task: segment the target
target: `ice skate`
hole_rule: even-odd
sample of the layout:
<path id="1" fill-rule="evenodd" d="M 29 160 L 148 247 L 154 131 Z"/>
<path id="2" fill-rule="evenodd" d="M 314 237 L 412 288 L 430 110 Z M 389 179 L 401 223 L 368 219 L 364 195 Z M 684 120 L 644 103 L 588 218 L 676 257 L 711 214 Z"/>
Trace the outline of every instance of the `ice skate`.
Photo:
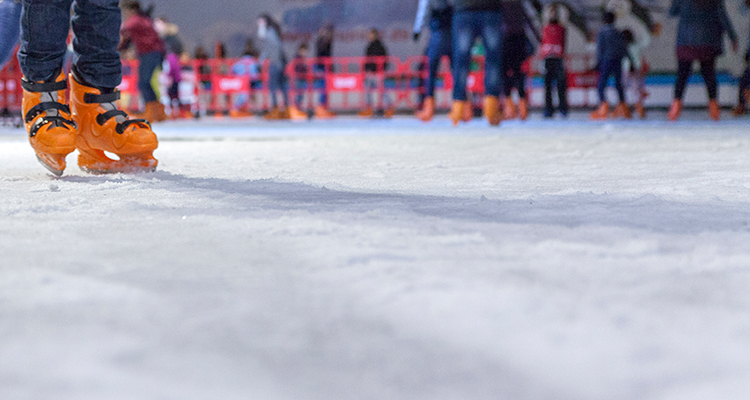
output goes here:
<path id="1" fill-rule="evenodd" d="M 264 117 L 265 120 L 279 120 L 283 119 L 283 117 L 282 113 L 278 108 L 274 107 L 265 114 Z"/>
<path id="2" fill-rule="evenodd" d="M 433 97 L 426 97 L 424 100 L 423 109 L 416 113 L 416 117 L 422 121 L 427 122 L 431 121 L 434 116 L 435 110 L 435 103 Z"/>
<path id="3" fill-rule="evenodd" d="M 336 115 L 325 107 L 321 105 L 315 106 L 315 110 L 314 114 L 317 119 L 330 119 L 335 117 Z"/>
<path id="4" fill-rule="evenodd" d="M 358 113 L 358 115 L 359 117 L 368 118 L 372 117 L 374 114 L 373 108 L 372 107 L 368 107 Z"/>
<path id="5" fill-rule="evenodd" d="M 613 118 L 617 118 L 632 119 L 632 114 L 627 104 L 623 102 L 618 104 L 614 111 L 612 116 Z"/>
<path id="6" fill-rule="evenodd" d="M 513 120 L 516 116 L 516 109 L 513 100 L 509 97 L 505 99 L 504 112 L 504 119 L 509 120 Z"/>
<path id="7" fill-rule="evenodd" d="M 599 106 L 599 108 L 590 114 L 590 118 L 593 120 L 604 120 L 608 118 L 609 112 L 609 104 L 605 102 Z"/>
<path id="8" fill-rule="evenodd" d="M 738 117 L 744 115 L 746 112 L 745 106 L 743 105 L 737 105 L 733 110 L 733 116 Z"/>
<path id="9" fill-rule="evenodd" d="M 67 86 L 66 76 L 62 72 L 54 82 L 30 82 L 25 79 L 22 80 L 23 94 L 22 106 L 25 125 L 29 137 L 30 143 L 36 154 L 37 158 L 43 166 L 56 176 L 61 176 L 66 166 L 66 156 L 75 150 L 77 126 L 73 120 L 69 106 L 65 104 L 65 90 Z"/>
<path id="10" fill-rule="evenodd" d="M 461 120 L 466 121 L 466 109 L 471 107 L 464 101 L 454 101 L 451 110 L 449 114 L 449 118 L 453 121 L 454 126 L 458 125 Z"/>
<path id="11" fill-rule="evenodd" d="M 681 113 L 682 109 L 682 101 L 680 100 L 674 100 L 668 112 L 667 117 L 669 121 L 676 121 L 679 117 Z"/>
<path id="12" fill-rule="evenodd" d="M 69 79 L 71 90 L 71 106 L 73 119 L 78 124 L 79 130 L 75 143 L 80 153 L 78 163 L 82 170 L 93 173 L 142 172 L 150 172 L 156 169 L 158 162 L 153 156 L 153 152 L 158 146 L 158 141 L 148 122 L 142 119 L 130 119 L 125 112 L 117 109 L 115 103 L 121 94 L 116 89 L 105 93 L 100 89 L 87 85 L 77 74 L 74 67 Z M 109 158 L 104 152 L 113 153 L 120 158 L 116 160 Z"/>
<path id="13" fill-rule="evenodd" d="M 646 111 L 644 106 L 642 102 L 640 102 L 635 104 L 635 111 L 639 118 L 642 119 L 646 119 Z"/>
<path id="14" fill-rule="evenodd" d="M 709 105 L 709 115 L 711 119 L 715 121 L 719 121 L 720 119 L 720 107 L 718 104 L 717 100 L 713 99 L 715 100 L 710 100 Z"/>
<path id="15" fill-rule="evenodd" d="M 498 98 L 494 96 L 487 96 L 484 98 L 483 113 L 489 122 L 491 126 L 495 126 L 499 125 L 502 120 L 502 114 L 500 110 L 500 102 Z"/>
<path id="16" fill-rule="evenodd" d="M 301 110 L 297 107 L 292 105 L 289 109 L 289 118 L 293 120 L 306 120 L 309 118 L 308 117 L 307 113 Z"/>

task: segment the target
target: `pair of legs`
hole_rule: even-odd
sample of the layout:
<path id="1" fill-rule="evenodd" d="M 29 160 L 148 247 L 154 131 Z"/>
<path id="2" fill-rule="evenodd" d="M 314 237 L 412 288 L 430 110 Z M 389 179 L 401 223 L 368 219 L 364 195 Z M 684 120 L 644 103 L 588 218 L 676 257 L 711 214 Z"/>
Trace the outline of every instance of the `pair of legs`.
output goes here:
<path id="1" fill-rule="evenodd" d="M 466 85 L 471 62 L 471 49 L 476 39 L 481 37 L 485 47 L 485 93 L 490 96 L 499 97 L 503 87 L 502 70 L 503 41 L 504 31 L 503 15 L 501 11 L 461 11 L 454 14 L 452 31 L 453 47 L 453 60 L 452 60 L 454 83 L 453 99 L 457 101 L 467 101 L 467 90 Z"/>
<path id="2" fill-rule="evenodd" d="M 606 90 L 608 83 L 610 77 L 614 77 L 615 83 L 615 87 L 617 91 L 619 102 L 620 104 L 625 103 L 625 95 L 622 80 L 622 59 L 612 59 L 610 60 L 604 60 L 600 66 L 600 75 L 598 83 L 598 91 L 600 103 L 607 103 Z"/>
<path id="3" fill-rule="evenodd" d="M 561 58 L 547 58 L 545 61 L 545 73 L 544 77 L 545 97 L 545 109 L 544 113 L 545 117 L 550 117 L 554 114 L 553 93 L 553 85 L 556 85 L 559 111 L 563 116 L 567 116 L 568 112 L 567 89 L 567 77 L 564 65 L 564 60 Z"/>
<path id="4" fill-rule="evenodd" d="M 286 88 L 286 80 L 284 74 L 284 69 L 282 65 L 276 64 L 274 63 L 269 66 L 269 89 L 271 96 L 272 105 L 274 109 L 278 109 L 277 91 L 281 91 L 285 107 L 289 105 L 289 100 Z"/>
<path id="5" fill-rule="evenodd" d="M 432 31 L 430 37 L 427 53 L 428 61 L 428 76 L 425 85 L 425 96 L 433 98 L 439 69 L 441 62 L 444 56 L 452 57 L 452 36 L 450 27 L 442 27 Z"/>
<path id="6" fill-rule="evenodd" d="M 503 46 L 504 50 L 503 61 L 506 73 L 504 77 L 505 81 L 504 88 L 505 97 L 509 97 L 513 88 L 517 90 L 520 98 L 525 100 L 526 96 L 525 84 L 526 75 L 522 70 L 522 66 L 527 57 L 527 40 L 525 34 L 515 34 L 506 36 Z"/>
<path id="7" fill-rule="evenodd" d="M 699 60 L 700 71 L 705 83 L 709 100 L 716 100 L 718 92 L 717 78 L 715 69 L 716 57 L 712 57 Z M 685 89 L 689 78 L 692 72 L 692 67 L 695 59 L 680 59 L 678 62 L 678 68 L 677 77 L 674 94 L 674 99 L 681 101 L 683 98 Z"/>

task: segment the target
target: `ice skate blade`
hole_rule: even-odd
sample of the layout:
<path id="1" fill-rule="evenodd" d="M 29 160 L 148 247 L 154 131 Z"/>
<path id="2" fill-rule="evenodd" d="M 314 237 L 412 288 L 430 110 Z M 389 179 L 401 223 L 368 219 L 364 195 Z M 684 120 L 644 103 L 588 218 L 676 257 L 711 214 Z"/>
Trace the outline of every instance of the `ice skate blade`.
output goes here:
<path id="1" fill-rule="evenodd" d="M 151 152 L 141 154 L 121 156 L 120 160 L 114 160 L 109 158 L 102 152 L 97 151 L 93 156 L 83 152 L 79 153 L 78 164 L 80 169 L 85 172 L 96 175 L 100 175 L 122 173 L 130 174 L 147 173 L 156 172 L 158 161 L 152 156 Z"/>
<path id="2" fill-rule="evenodd" d="M 47 162 L 43 160 L 44 159 L 37 154 L 36 153 L 36 157 L 39 163 L 46 169 L 56 177 L 60 177 L 63 175 L 64 169 L 58 169 L 48 164 Z"/>

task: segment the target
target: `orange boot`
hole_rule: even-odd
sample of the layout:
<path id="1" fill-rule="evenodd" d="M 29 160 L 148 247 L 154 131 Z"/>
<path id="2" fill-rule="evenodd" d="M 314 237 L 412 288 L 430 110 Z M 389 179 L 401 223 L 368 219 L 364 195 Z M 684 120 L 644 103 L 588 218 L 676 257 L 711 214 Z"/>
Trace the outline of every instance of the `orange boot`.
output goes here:
<path id="1" fill-rule="evenodd" d="M 264 119 L 269 120 L 278 120 L 282 119 L 282 117 L 281 113 L 278 108 L 275 107 L 270 110 L 264 115 Z"/>
<path id="2" fill-rule="evenodd" d="M 737 117 L 740 116 L 744 115 L 746 113 L 745 106 L 743 105 L 738 104 L 733 110 L 733 116 Z"/>
<path id="3" fill-rule="evenodd" d="M 323 105 L 319 105 L 315 107 L 315 111 L 314 114 L 316 118 L 321 119 L 330 119 L 335 117 L 337 115 L 330 111 L 325 107 Z"/>
<path id="4" fill-rule="evenodd" d="M 425 97 L 424 102 L 422 110 L 416 113 L 417 118 L 424 122 L 430 122 L 434 116 L 435 110 L 435 103 L 433 97 Z"/>
<path id="5" fill-rule="evenodd" d="M 373 116 L 374 112 L 372 107 L 368 106 L 363 110 L 358 113 L 359 118 L 360 117 L 364 117 L 368 118 Z"/>
<path id="6" fill-rule="evenodd" d="M 484 101 L 483 111 L 484 115 L 488 120 L 491 126 L 495 126 L 499 125 L 502 120 L 502 114 L 500 110 L 500 102 L 498 98 L 494 96 L 485 96 Z"/>
<path id="7" fill-rule="evenodd" d="M 668 112 L 667 116 L 668 120 L 672 121 L 676 121 L 679 117 L 681 113 L 682 109 L 682 101 L 680 100 L 675 99 L 672 104 Z"/>
<path id="8" fill-rule="evenodd" d="M 519 113 L 520 119 L 525 121 L 528 117 L 529 113 L 528 99 L 522 98 L 519 102 Z"/>
<path id="9" fill-rule="evenodd" d="M 613 118 L 620 118 L 631 119 L 632 115 L 630 110 L 626 103 L 622 102 L 618 104 L 613 113 Z"/>
<path id="10" fill-rule="evenodd" d="M 464 109 L 463 107 L 463 111 L 462 120 L 465 122 L 471 122 L 474 118 L 474 106 L 472 102 L 466 102 Z"/>
<path id="11" fill-rule="evenodd" d="M 295 120 L 306 120 L 308 119 L 308 115 L 297 107 L 292 105 L 289 109 L 289 115 L 290 119 Z"/>
<path id="12" fill-rule="evenodd" d="M 590 118 L 593 120 L 603 120 L 608 118 L 609 112 L 609 107 L 608 103 L 604 102 L 599 106 L 599 108 L 590 114 Z"/>
<path id="13" fill-rule="evenodd" d="M 453 122 L 454 126 L 458 126 L 459 121 L 464 120 L 465 110 L 468 107 L 465 101 L 457 101 L 457 100 L 453 102 L 449 116 L 449 117 Z"/>
<path id="14" fill-rule="evenodd" d="M 709 115 L 711 119 L 715 121 L 719 121 L 720 119 L 720 108 L 718 104 L 717 100 L 713 99 L 715 100 L 710 100 L 709 105 Z"/>
<path id="15" fill-rule="evenodd" d="M 646 111 L 644 106 L 642 102 L 639 102 L 635 104 L 635 109 L 636 113 L 640 119 L 645 119 L 646 117 Z"/>
<path id="16" fill-rule="evenodd" d="M 158 162 L 153 156 L 153 152 L 158 146 L 158 141 L 147 120 L 129 118 L 125 112 L 117 109 L 115 103 L 121 94 L 116 89 L 106 93 L 99 89 L 86 85 L 77 75 L 75 70 L 69 75 L 72 116 L 80 128 L 76 139 L 76 146 L 79 151 L 78 165 L 86 172 L 102 173 L 154 171 Z M 113 160 L 106 155 L 104 151 L 116 154 L 120 160 Z"/>
<path id="17" fill-rule="evenodd" d="M 508 96 L 505 100 L 504 113 L 504 119 L 508 120 L 512 120 L 516 117 L 516 113 L 515 106 L 512 99 Z"/>
<path id="18" fill-rule="evenodd" d="M 29 82 L 24 78 L 21 83 L 23 90 L 22 108 L 24 117 L 25 126 L 29 135 L 30 143 L 36 154 L 38 160 L 45 168 L 57 176 L 61 176 L 66 166 L 65 157 L 75 150 L 75 144 L 77 127 L 72 118 L 70 109 L 65 100 L 65 90 L 67 86 L 66 76 L 62 72 L 54 82 Z"/>

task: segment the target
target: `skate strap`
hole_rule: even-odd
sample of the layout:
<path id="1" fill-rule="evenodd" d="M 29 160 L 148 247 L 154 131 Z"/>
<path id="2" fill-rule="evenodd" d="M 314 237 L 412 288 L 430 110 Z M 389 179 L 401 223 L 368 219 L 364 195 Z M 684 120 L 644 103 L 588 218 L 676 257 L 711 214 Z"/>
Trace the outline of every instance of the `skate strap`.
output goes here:
<path id="1" fill-rule="evenodd" d="M 123 134 L 126 129 L 131 125 L 136 124 L 141 124 L 145 125 L 150 128 L 151 126 L 149 122 L 147 120 L 143 119 L 130 119 L 128 120 L 127 120 L 117 124 L 116 128 L 116 132 L 119 134 Z"/>
<path id="2" fill-rule="evenodd" d="M 96 120 L 99 125 L 104 125 L 108 120 L 117 116 L 122 116 L 126 118 L 127 118 L 127 114 L 124 111 L 116 109 L 115 109 L 102 113 L 97 115 L 97 116 Z"/>
<path id="3" fill-rule="evenodd" d="M 63 80 L 58 82 L 42 83 L 37 83 L 28 81 L 22 78 L 21 83 L 23 89 L 29 92 L 35 93 L 52 92 L 64 90 L 68 87 L 67 81 Z"/>
<path id="4" fill-rule="evenodd" d="M 30 122 L 40 114 L 43 112 L 50 110 L 57 110 L 61 111 L 70 115 L 71 113 L 69 106 L 56 102 L 43 102 L 31 108 L 26 114 L 24 118 L 26 123 Z"/>
<path id="5" fill-rule="evenodd" d="M 73 121 L 60 116 L 47 116 L 42 118 L 36 123 L 32 126 L 29 132 L 29 137 L 34 137 L 39 129 L 44 126 L 48 124 L 53 123 L 58 126 L 67 125 L 77 128 L 77 124 Z"/>
<path id="6" fill-rule="evenodd" d="M 101 94 L 87 93 L 84 94 L 84 102 L 90 104 L 94 104 L 109 103 L 114 102 L 120 99 L 120 91 L 113 91 L 115 92 Z"/>

